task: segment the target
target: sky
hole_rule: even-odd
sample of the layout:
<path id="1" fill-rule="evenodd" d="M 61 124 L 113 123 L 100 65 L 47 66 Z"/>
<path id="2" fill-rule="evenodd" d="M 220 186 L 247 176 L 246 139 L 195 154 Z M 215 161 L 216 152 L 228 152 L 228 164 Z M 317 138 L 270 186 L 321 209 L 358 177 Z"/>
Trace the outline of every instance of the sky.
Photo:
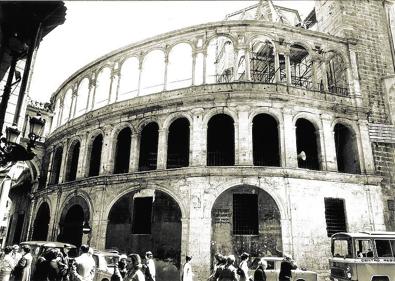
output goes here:
<path id="1" fill-rule="evenodd" d="M 51 96 L 65 80 L 80 68 L 94 60 L 116 49 L 147 38 L 185 27 L 210 22 L 221 21 L 230 13 L 257 3 L 259 1 L 187 1 L 64 1 L 67 8 L 66 20 L 64 24 L 56 28 L 43 39 L 38 50 L 32 74 L 29 96 L 34 100 L 48 102 Z M 273 1 L 275 5 L 279 5 L 291 8 L 298 9 L 302 19 L 314 8 L 314 1 L 304 1 L 295 0 L 291 1 Z"/>

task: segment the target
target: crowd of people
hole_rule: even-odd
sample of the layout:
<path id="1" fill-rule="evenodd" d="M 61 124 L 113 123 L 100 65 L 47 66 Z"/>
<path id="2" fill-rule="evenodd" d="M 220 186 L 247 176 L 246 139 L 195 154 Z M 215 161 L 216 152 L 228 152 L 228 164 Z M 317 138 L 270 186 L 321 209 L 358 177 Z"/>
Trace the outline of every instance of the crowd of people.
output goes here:
<path id="1" fill-rule="evenodd" d="M 56 248 L 48 248 L 33 262 L 33 257 L 31 253 L 31 249 L 27 244 L 21 247 L 22 253 L 18 245 L 14 245 L 5 247 L 3 255 L 0 260 L 0 281 L 93 281 L 96 273 L 96 265 L 93 255 L 93 249 L 86 245 L 82 245 L 80 249 L 81 255 L 72 260 L 68 255 L 70 248 L 66 246 L 60 249 Z M 250 255 L 244 252 L 240 256 L 240 262 L 237 266 L 235 263 L 236 259 L 234 255 L 225 256 L 221 254 L 216 254 L 214 268 L 212 274 L 207 281 L 266 281 L 266 276 L 267 262 L 264 258 L 260 258 L 252 276 L 250 276 L 248 261 L 249 262 Z M 138 254 L 120 255 L 119 260 L 115 263 L 113 272 L 111 276 L 111 281 L 156 281 L 156 271 L 152 251 L 146 252 L 144 262 Z M 282 261 L 278 281 L 291 281 L 291 271 L 297 267 L 290 256 L 286 255 Z M 191 262 L 192 256 L 187 255 L 181 271 L 180 281 L 194 281 Z"/>
<path id="2" fill-rule="evenodd" d="M 268 265 L 266 260 L 264 258 L 260 258 L 257 264 L 257 267 L 254 272 L 252 276 L 250 276 L 248 262 L 250 255 L 244 252 L 240 256 L 240 262 L 237 266 L 235 263 L 236 259 L 234 255 L 224 256 L 220 254 L 215 255 L 216 264 L 214 265 L 214 269 L 208 281 L 266 281 L 266 275 L 265 271 Z M 285 256 L 281 264 L 278 280 L 281 281 L 290 281 L 292 277 L 291 270 L 298 268 L 294 262 L 289 255 L 285 255 Z"/>

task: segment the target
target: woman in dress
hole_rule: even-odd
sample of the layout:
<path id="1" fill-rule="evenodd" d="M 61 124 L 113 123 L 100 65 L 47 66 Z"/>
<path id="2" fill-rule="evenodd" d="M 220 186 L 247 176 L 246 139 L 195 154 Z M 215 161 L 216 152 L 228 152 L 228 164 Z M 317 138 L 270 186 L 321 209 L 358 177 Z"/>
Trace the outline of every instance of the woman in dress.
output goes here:
<path id="1" fill-rule="evenodd" d="M 4 257 L 1 259 L 0 264 L 0 281 L 9 281 L 11 274 L 12 270 L 14 269 L 15 263 L 14 265 L 14 260 L 11 255 L 12 249 L 12 247 L 10 246 L 6 246 L 4 250 Z"/>
<path id="2" fill-rule="evenodd" d="M 191 262 L 192 257 L 190 256 L 186 256 L 186 261 L 183 268 L 182 281 L 192 281 L 192 277 L 193 275 L 192 271 Z"/>

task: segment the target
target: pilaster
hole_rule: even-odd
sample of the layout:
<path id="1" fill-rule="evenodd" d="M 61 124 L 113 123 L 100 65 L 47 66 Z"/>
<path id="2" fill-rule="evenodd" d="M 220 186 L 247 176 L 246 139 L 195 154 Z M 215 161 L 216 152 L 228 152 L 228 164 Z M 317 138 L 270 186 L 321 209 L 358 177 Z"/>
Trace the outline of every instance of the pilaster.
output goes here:
<path id="1" fill-rule="evenodd" d="M 165 169 L 166 169 L 167 151 L 167 146 L 168 130 L 164 129 L 160 129 L 159 132 L 158 147 L 158 151 L 157 168 L 158 170 Z"/>
<path id="2" fill-rule="evenodd" d="M 325 155 L 325 162 L 323 168 L 324 170 L 333 171 L 337 171 L 338 169 L 337 165 L 337 161 L 335 141 L 333 127 L 332 129 L 333 117 L 331 116 L 326 114 L 322 114 L 321 117 L 323 137 L 323 140 L 324 144 L 322 153 Z"/>
<path id="3" fill-rule="evenodd" d="M 190 162 L 192 166 L 206 166 L 206 160 L 207 148 L 206 150 L 207 142 L 207 129 L 205 125 L 204 127 L 203 120 L 203 108 L 198 108 L 193 110 L 192 111 L 193 115 L 192 128 L 191 146 L 192 156 Z"/>
<path id="4" fill-rule="evenodd" d="M 287 109 L 283 109 L 282 114 L 283 112 L 283 121 L 284 119 L 281 136 L 282 135 L 284 136 L 284 142 L 285 167 L 288 168 L 297 168 L 298 166 L 297 158 L 296 135 L 295 125 L 293 121 L 293 115 L 292 111 Z"/>
<path id="5" fill-rule="evenodd" d="M 239 108 L 238 117 L 238 126 L 237 137 L 239 141 L 239 146 L 238 157 L 239 161 L 238 165 L 242 165 L 246 166 L 249 165 L 253 165 L 252 148 L 252 126 L 249 121 L 249 106 L 244 106 Z"/>

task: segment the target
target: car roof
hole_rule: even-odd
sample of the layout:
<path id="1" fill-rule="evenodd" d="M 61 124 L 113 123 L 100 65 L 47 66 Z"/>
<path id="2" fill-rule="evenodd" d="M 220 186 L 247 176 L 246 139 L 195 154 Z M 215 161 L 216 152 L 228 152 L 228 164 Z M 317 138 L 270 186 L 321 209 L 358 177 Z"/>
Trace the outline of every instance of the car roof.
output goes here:
<path id="1" fill-rule="evenodd" d="M 342 232 L 336 233 L 332 235 L 332 239 L 341 238 L 388 238 L 395 238 L 395 232 L 387 232 L 384 231 L 380 232 L 362 232 L 354 233 Z"/>
<path id="2" fill-rule="evenodd" d="M 25 242 L 21 242 L 20 245 L 26 245 L 41 246 L 48 247 L 63 248 L 66 246 L 69 248 L 76 248 L 76 246 L 75 245 L 63 242 L 49 241 L 23 241 Z"/>
<path id="3" fill-rule="evenodd" d="M 95 254 L 97 254 L 105 256 L 120 256 L 119 254 L 115 252 L 112 252 L 97 250 L 95 248 L 94 253 Z"/>

